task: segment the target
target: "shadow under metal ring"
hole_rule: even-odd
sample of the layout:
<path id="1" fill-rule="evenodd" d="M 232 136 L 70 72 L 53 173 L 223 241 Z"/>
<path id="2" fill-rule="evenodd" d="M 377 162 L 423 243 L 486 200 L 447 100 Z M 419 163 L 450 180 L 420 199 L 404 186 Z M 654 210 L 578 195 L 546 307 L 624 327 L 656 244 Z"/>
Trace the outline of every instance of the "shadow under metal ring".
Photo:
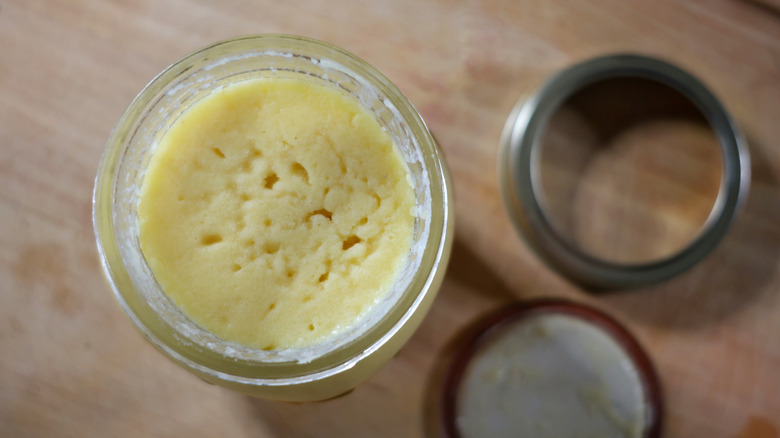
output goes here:
<path id="1" fill-rule="evenodd" d="M 662 281 L 680 273 L 696 264 L 715 248 L 725 235 L 748 194 L 750 179 L 750 159 L 746 143 L 737 126 L 719 101 L 701 82 L 685 71 L 661 60 L 633 54 L 620 54 L 596 58 L 573 66 L 551 77 L 533 96 L 517 105 L 506 122 L 501 140 L 501 151 L 499 155 L 499 175 L 504 203 L 515 226 L 535 252 L 549 265 L 576 282 L 590 287 L 606 289 L 630 288 Z M 720 186 L 716 200 L 701 230 L 683 249 L 670 256 L 646 263 L 634 264 L 623 264 L 604 261 L 584 252 L 559 233 L 551 223 L 540 202 L 542 191 L 540 175 L 540 140 L 550 117 L 569 97 L 589 85 L 611 79 L 628 77 L 649 79 L 668 86 L 680 92 L 696 106 L 707 119 L 719 142 L 723 164 Z"/>

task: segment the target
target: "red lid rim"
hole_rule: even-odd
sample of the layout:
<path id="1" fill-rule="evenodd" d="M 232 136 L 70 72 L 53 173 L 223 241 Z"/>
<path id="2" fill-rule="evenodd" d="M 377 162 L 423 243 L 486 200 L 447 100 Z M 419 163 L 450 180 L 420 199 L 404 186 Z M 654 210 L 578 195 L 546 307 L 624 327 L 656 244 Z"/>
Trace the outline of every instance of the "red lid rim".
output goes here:
<path id="1" fill-rule="evenodd" d="M 660 381 L 652 362 L 640 344 L 626 328 L 612 317 L 595 308 L 563 299 L 538 299 L 510 304 L 479 319 L 473 326 L 460 336 L 445 373 L 439 404 L 441 430 L 444 436 L 450 438 L 463 438 L 456 425 L 457 413 L 457 400 L 461 381 L 470 360 L 479 348 L 496 333 L 508 325 L 536 315 L 557 313 L 579 318 L 600 328 L 616 342 L 630 358 L 636 369 L 643 391 L 645 404 L 648 408 L 642 438 L 660 438 L 663 419 L 663 399 Z"/>

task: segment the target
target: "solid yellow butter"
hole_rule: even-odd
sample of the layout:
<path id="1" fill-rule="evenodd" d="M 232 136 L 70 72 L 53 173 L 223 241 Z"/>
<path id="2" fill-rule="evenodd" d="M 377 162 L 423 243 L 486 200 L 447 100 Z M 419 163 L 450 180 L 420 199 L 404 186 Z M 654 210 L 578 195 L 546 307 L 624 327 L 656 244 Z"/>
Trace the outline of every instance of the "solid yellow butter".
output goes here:
<path id="1" fill-rule="evenodd" d="M 190 319 L 222 339 L 269 350 L 303 347 L 318 344 L 356 325 L 383 298 L 399 274 L 409 254 L 413 224 L 414 193 L 407 179 L 408 170 L 398 150 L 374 117 L 355 100 L 323 86 L 292 79 L 258 79 L 232 84 L 194 104 L 176 121 L 162 139 L 149 164 L 142 188 L 138 212 L 141 249 L 162 289 Z"/>

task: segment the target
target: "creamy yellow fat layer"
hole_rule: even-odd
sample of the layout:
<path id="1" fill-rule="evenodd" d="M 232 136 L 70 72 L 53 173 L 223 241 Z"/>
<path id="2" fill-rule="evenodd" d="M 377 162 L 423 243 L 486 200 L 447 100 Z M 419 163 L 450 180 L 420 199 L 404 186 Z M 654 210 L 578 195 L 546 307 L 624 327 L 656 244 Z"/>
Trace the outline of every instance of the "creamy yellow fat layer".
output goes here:
<path id="1" fill-rule="evenodd" d="M 140 243 L 144 255 L 163 290 L 190 319 L 222 339 L 267 351 L 316 345 L 356 325 L 384 297 L 399 274 L 410 251 L 413 221 L 414 194 L 407 177 L 408 171 L 398 149 L 373 116 L 355 100 L 320 85 L 292 79 L 260 79 L 234 83 L 206 97 L 184 112 L 162 139 L 152 157 L 143 182 L 138 210 Z"/>

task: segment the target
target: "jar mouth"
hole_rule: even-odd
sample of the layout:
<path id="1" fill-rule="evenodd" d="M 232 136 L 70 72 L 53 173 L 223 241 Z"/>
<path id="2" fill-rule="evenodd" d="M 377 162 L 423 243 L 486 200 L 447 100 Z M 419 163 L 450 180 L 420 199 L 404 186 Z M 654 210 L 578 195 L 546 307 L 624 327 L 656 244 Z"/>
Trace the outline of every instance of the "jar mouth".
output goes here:
<path id="1" fill-rule="evenodd" d="M 142 90 L 120 118 L 110 137 L 100 162 L 93 195 L 93 223 L 102 266 L 117 299 L 125 312 L 148 340 L 165 354 L 186 367 L 216 379 L 252 385 L 287 385 L 320 379 L 350 368 L 389 341 L 417 310 L 425 295 L 435 293 L 438 286 L 434 280 L 446 264 L 451 233 L 451 195 L 446 169 L 432 136 L 412 104 L 388 79 L 360 58 L 326 43 L 299 36 L 264 34 L 238 37 L 220 42 L 189 54 L 163 71 Z M 182 111 L 213 90 L 230 83 L 261 77 L 297 77 L 333 88 L 357 98 L 391 135 L 402 153 L 414 181 L 416 202 L 415 243 L 407 266 L 391 292 L 392 300 L 385 303 L 383 311 L 368 315 L 354 330 L 326 345 L 273 352 L 246 347 L 219 339 L 190 321 L 161 290 L 140 250 L 136 226 L 137 188 L 156 143 Z"/>
<path id="2" fill-rule="evenodd" d="M 750 160 L 747 145 L 737 126 L 718 99 L 697 79 L 683 70 L 661 60 L 635 54 L 620 54 L 605 56 L 586 61 L 568 68 L 551 77 L 536 93 L 526 100 L 519 102 L 507 120 L 502 136 L 499 169 L 503 199 L 508 212 L 518 231 L 537 254 L 552 267 L 575 281 L 590 287 L 609 289 L 634 287 L 658 282 L 679 274 L 697 263 L 713 250 L 726 234 L 747 196 L 750 179 Z M 666 86 L 679 93 L 699 109 L 717 138 L 723 163 L 719 190 L 708 217 L 696 235 L 679 250 L 667 256 L 641 263 L 624 263 L 605 260 L 588 253 L 568 239 L 555 227 L 545 206 L 540 174 L 540 139 L 552 114 L 571 96 L 593 84 L 628 78 L 646 79 Z"/>

